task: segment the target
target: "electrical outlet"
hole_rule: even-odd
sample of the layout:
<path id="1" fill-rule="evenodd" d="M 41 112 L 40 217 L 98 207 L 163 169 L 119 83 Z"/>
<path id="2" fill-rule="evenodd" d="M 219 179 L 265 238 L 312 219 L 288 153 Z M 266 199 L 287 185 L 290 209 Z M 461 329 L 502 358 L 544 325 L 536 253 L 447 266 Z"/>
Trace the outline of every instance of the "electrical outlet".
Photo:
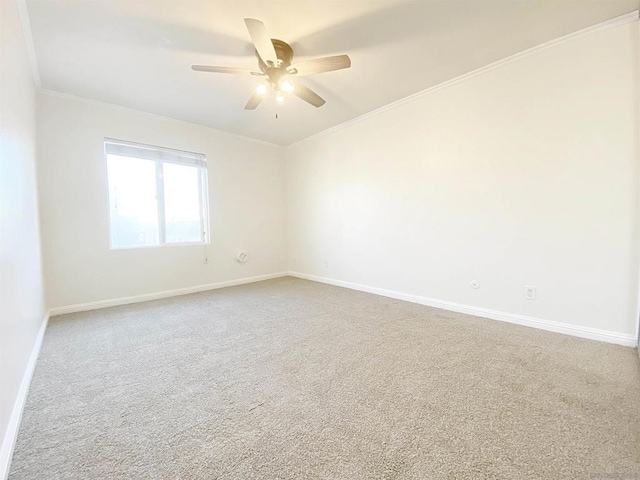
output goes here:
<path id="1" fill-rule="evenodd" d="M 536 287 L 534 286 L 525 286 L 524 289 L 524 298 L 530 300 L 535 300 L 536 298 Z"/>

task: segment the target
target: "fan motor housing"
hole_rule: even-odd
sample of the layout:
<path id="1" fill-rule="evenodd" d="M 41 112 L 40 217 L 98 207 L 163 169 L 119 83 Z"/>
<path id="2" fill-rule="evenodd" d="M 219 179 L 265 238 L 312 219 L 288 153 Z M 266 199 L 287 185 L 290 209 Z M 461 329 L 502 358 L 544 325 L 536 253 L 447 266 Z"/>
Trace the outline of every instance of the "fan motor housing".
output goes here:
<path id="1" fill-rule="evenodd" d="M 271 39 L 273 45 L 278 59 L 280 61 L 280 65 L 274 66 L 277 68 L 281 68 L 285 69 L 291 65 L 293 57 L 293 51 L 290 45 L 283 41 L 276 39 Z M 269 66 L 264 63 L 256 50 L 256 56 L 258 59 L 260 69 L 263 73 L 267 73 Z"/>

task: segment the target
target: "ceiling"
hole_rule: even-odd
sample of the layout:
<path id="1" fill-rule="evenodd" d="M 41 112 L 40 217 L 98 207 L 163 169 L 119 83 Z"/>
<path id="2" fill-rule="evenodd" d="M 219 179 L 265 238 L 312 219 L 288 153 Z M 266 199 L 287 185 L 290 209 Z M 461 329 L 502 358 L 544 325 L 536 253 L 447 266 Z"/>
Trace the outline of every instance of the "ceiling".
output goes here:
<path id="1" fill-rule="evenodd" d="M 225 0 L 26 0 L 42 88 L 137 109 L 285 146 L 422 90 L 538 44 L 639 8 L 636 0 Z M 277 107 L 273 98 L 265 100 L 254 112 L 243 108 L 259 79 L 255 77 L 193 72 L 189 66 L 196 64 L 257 68 L 257 63 L 244 22 L 245 17 L 261 19 L 273 37 L 289 42 L 294 50 L 294 61 L 328 55 L 348 53 L 352 61 L 352 68 L 306 78 L 305 83 L 328 101 L 319 110 L 294 97 Z"/>

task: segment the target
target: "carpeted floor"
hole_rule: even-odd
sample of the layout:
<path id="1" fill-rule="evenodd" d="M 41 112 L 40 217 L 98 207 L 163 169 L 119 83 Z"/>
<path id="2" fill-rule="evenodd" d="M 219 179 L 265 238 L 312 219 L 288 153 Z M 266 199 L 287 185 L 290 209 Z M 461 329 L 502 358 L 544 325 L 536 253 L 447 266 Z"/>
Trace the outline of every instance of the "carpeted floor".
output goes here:
<path id="1" fill-rule="evenodd" d="M 292 278 L 281 279 L 146 303 L 56 317 L 51 320 L 30 391 L 13 460 L 10 479 L 362 479 L 559 479 L 640 478 L 640 381 L 638 356 L 631 349 L 478 318 Z"/>

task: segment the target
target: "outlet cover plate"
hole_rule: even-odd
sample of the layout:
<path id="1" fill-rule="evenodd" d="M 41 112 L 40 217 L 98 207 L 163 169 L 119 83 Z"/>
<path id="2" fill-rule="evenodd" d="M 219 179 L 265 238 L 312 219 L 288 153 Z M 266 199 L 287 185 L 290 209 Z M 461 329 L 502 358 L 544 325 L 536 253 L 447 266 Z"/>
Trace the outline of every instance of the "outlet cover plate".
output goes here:
<path id="1" fill-rule="evenodd" d="M 535 300 L 536 298 L 536 287 L 534 286 L 525 286 L 524 289 L 524 298 L 528 300 Z"/>

